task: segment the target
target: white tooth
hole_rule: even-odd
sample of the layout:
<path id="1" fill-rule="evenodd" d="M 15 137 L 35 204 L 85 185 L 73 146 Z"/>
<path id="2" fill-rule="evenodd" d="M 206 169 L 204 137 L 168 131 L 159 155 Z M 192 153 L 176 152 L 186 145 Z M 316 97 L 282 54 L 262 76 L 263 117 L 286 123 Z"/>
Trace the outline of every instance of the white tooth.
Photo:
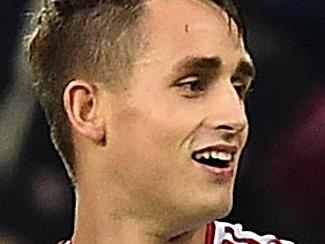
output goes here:
<path id="1" fill-rule="evenodd" d="M 228 159 L 227 160 L 229 161 L 233 159 L 233 155 L 230 153 L 228 153 Z"/>
<path id="2" fill-rule="evenodd" d="M 213 159 L 217 159 L 218 157 L 218 153 L 216 151 L 212 151 L 214 152 L 211 152 L 211 156 Z"/>
<path id="3" fill-rule="evenodd" d="M 209 159 L 210 155 L 210 153 L 209 152 L 205 152 L 201 155 L 206 159 Z"/>
<path id="4" fill-rule="evenodd" d="M 199 160 L 204 156 L 200 153 L 196 153 L 194 157 L 195 157 L 196 160 Z"/>
<path id="5" fill-rule="evenodd" d="M 222 160 L 227 161 L 231 160 L 232 156 L 230 153 L 224 152 L 219 152 L 217 153 L 218 155 L 218 159 Z"/>

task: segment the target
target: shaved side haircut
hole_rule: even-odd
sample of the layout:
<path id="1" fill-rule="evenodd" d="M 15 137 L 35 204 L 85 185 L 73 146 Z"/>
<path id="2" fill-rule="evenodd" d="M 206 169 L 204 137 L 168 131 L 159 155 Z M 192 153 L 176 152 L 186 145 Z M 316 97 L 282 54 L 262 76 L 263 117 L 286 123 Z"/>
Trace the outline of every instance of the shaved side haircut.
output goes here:
<path id="1" fill-rule="evenodd" d="M 75 175 L 75 159 L 73 142 L 71 132 L 71 125 L 68 119 L 64 108 L 62 96 L 65 88 L 70 81 L 80 79 L 92 82 L 101 82 L 106 85 L 108 89 L 114 89 L 117 85 L 131 76 L 133 63 L 144 50 L 146 45 L 145 31 L 141 29 L 141 18 L 145 9 L 145 3 L 149 0 L 45 0 L 41 9 L 36 15 L 31 25 L 33 30 L 31 34 L 27 36 L 27 54 L 33 76 L 32 84 L 45 111 L 50 128 L 52 141 L 64 162 L 70 176 L 73 180 Z M 221 7 L 238 26 L 239 34 L 243 33 L 243 23 L 238 12 L 237 5 L 233 0 L 200 0 L 202 1 L 211 2 Z"/>

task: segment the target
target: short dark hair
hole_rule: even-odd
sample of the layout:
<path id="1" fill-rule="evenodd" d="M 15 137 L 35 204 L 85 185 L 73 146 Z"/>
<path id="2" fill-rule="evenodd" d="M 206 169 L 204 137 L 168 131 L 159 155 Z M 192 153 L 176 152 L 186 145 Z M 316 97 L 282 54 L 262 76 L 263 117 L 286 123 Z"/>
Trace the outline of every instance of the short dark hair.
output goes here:
<path id="1" fill-rule="evenodd" d="M 133 62 L 139 52 L 142 32 L 136 28 L 143 11 L 145 0 L 45 0 L 42 8 L 32 23 L 36 24 L 33 33 L 27 37 L 27 51 L 29 63 L 34 76 L 32 85 L 35 89 L 46 114 L 51 131 L 51 137 L 54 144 L 65 164 L 71 177 L 75 175 L 74 152 L 71 134 L 71 126 L 64 109 L 62 98 L 65 86 L 73 79 L 83 79 L 91 81 L 107 82 L 108 87 L 116 80 L 126 79 L 131 72 Z M 234 20 L 238 27 L 240 34 L 243 30 L 243 23 L 241 19 L 235 2 L 230 0 L 209 0 L 224 9 L 230 18 Z"/>

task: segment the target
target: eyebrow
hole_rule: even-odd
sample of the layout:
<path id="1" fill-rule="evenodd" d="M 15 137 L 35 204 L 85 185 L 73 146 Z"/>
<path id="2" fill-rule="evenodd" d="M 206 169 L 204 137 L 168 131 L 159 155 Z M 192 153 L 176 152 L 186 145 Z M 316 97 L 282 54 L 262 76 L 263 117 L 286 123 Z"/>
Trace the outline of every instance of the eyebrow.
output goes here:
<path id="1" fill-rule="evenodd" d="M 214 76 L 218 75 L 222 65 L 222 61 L 220 57 L 217 56 L 213 57 L 195 57 L 191 56 L 185 58 L 174 66 L 173 70 L 179 72 L 185 72 L 190 71 L 194 72 L 207 71 Z M 236 67 L 235 71 L 232 78 L 241 77 L 251 80 L 255 79 L 256 70 L 252 62 L 248 61 L 245 59 L 241 59 L 238 63 Z"/>
<path id="2" fill-rule="evenodd" d="M 204 58 L 206 57 L 187 57 L 176 65 L 173 70 L 177 71 L 198 70 L 198 71 L 203 70 L 208 70 L 216 72 L 220 69 L 221 65 L 221 59 L 218 57 Z"/>
<path id="3" fill-rule="evenodd" d="M 240 60 L 236 68 L 235 72 L 235 76 L 242 76 L 247 77 L 251 79 L 254 79 L 256 74 L 256 70 L 254 65 L 252 63 L 245 60 Z"/>

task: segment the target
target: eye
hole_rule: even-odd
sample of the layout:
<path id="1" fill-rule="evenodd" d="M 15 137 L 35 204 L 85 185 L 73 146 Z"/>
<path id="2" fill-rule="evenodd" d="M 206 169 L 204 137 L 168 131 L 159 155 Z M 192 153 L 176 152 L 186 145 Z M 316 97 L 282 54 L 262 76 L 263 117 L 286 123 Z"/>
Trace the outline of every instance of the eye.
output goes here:
<path id="1" fill-rule="evenodd" d="M 209 82 L 207 80 L 203 79 L 198 76 L 192 75 L 194 76 L 189 76 L 180 80 L 176 83 L 176 87 L 179 88 L 180 92 L 181 92 L 182 96 L 189 98 L 194 98 L 204 94 L 207 89 L 208 85 Z"/>
<path id="2" fill-rule="evenodd" d="M 234 83 L 233 81 L 233 86 L 237 93 L 240 98 L 240 99 L 244 100 L 246 99 L 248 94 L 251 90 L 249 88 L 248 84 L 242 81 L 235 81 Z"/>

